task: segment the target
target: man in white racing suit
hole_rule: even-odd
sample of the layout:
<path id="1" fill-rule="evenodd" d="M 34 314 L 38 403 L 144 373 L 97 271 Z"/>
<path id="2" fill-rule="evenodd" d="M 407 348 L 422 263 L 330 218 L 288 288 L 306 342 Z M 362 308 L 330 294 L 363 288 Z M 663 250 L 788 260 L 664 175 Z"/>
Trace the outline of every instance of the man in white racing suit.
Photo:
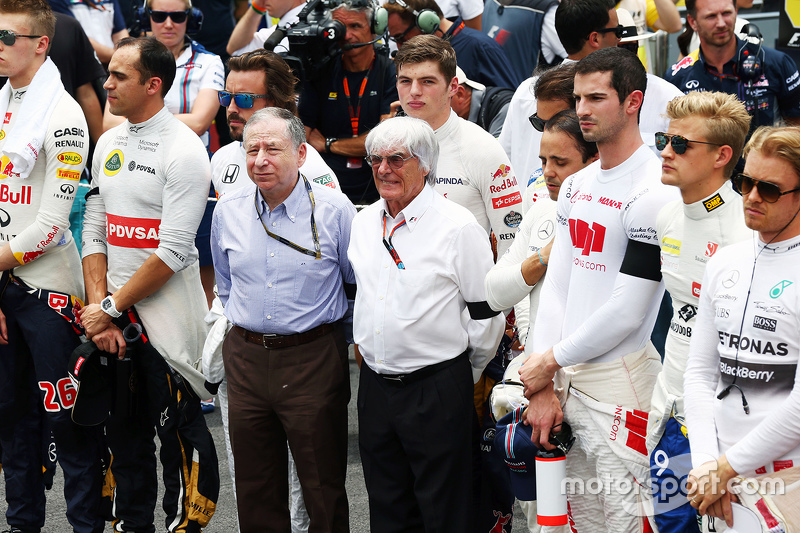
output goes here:
<path id="1" fill-rule="evenodd" d="M 107 438 L 113 458 L 110 470 L 116 484 L 111 484 L 116 531 L 153 531 L 154 508 L 158 492 L 154 437 L 158 432 L 165 488 L 163 506 L 168 531 L 194 532 L 207 525 L 214 512 L 220 484 L 215 447 L 200 410 L 200 400 L 211 397 L 196 366 L 208 330 L 203 321 L 207 306 L 200 282 L 194 236 L 203 213 L 210 184 L 209 163 L 201 139 L 166 109 L 163 98 L 172 82 L 175 70 L 174 56 L 155 38 L 121 40 L 110 62 L 106 87 L 111 111 L 127 120 L 104 134 L 97 144 L 93 166 L 92 190 L 88 193 L 83 238 L 83 264 L 88 304 L 80 314 L 89 338 L 102 350 L 124 357 L 129 348 L 120 328 L 137 321 L 144 329 L 144 337 L 130 361 L 138 376 L 138 409 L 134 413 L 114 412 L 106 424 Z"/>
<path id="2" fill-rule="evenodd" d="M 662 208 L 657 220 L 658 239 L 661 247 L 661 269 L 666 288 L 672 299 L 673 315 L 667 337 L 663 369 L 656 382 L 649 421 L 648 442 L 654 493 L 655 521 L 661 533 L 697 531 L 697 516 L 686 500 L 686 493 L 679 488 L 690 469 L 688 438 L 686 434 L 683 394 L 683 380 L 697 313 L 702 279 L 708 261 L 720 248 L 751 237 L 752 233 L 745 225 L 739 197 L 732 188 L 729 178 L 741 154 L 749 127 L 750 118 L 744 106 L 734 96 L 719 92 L 694 92 L 671 101 L 666 108 L 670 123 L 668 131 L 656 133 L 656 144 L 662 151 L 662 182 L 680 188 L 682 201 L 677 200 Z"/>
<path id="3" fill-rule="evenodd" d="M 584 140 L 576 113 L 572 108 L 555 114 L 545 123 L 539 153 L 543 170 L 543 177 L 549 196 L 540 198 L 526 213 L 511 246 L 487 274 L 485 282 L 488 304 L 495 310 L 503 310 L 515 306 L 516 324 L 521 344 L 526 347 L 525 356 L 530 354 L 531 344 L 527 343 L 529 326 L 528 315 L 522 316 L 520 309 L 529 306 L 531 315 L 536 316 L 543 279 L 546 274 L 556 223 L 556 204 L 561 184 L 569 177 L 598 159 L 596 143 Z M 538 531 L 536 503 L 519 500 L 519 504 L 525 513 L 530 531 Z M 518 365 L 511 362 L 504 373 L 504 380 L 519 383 Z M 520 306 L 516 304 L 527 300 L 528 306 Z M 556 70 L 551 68 L 543 77 Z M 507 383 L 502 387 L 514 387 Z M 495 411 L 495 419 L 500 418 Z"/>
<path id="4" fill-rule="evenodd" d="M 774 472 L 800 464 L 800 379 L 797 373 L 800 350 L 800 280 L 797 269 L 800 249 L 800 127 L 767 127 L 756 130 L 745 148 L 745 173 L 734 176 L 734 185 L 743 195 L 745 225 L 758 233 L 751 238 L 718 251 L 708 262 L 702 284 L 698 315 L 693 332 L 684 383 L 685 404 L 693 466 L 688 478 L 689 503 L 702 515 L 724 518 L 728 526 L 732 526 L 730 481 L 735 477 Z"/>
<path id="5" fill-rule="evenodd" d="M 212 182 L 218 198 L 224 193 L 252 184 L 246 172 L 246 154 L 242 144 L 242 133 L 245 124 L 255 111 L 268 107 L 280 107 L 297 114 L 295 91 L 296 79 L 287 64 L 278 54 L 264 50 L 257 50 L 230 58 L 228 62 L 229 73 L 225 85 L 225 91 L 220 92 L 220 104 L 226 107 L 228 124 L 233 142 L 219 149 L 211 159 Z M 307 158 L 300 171 L 311 181 L 340 191 L 339 183 L 335 174 L 311 145 L 306 143 Z"/>
<path id="6" fill-rule="evenodd" d="M 421 35 L 406 42 L 394 58 L 397 71 L 397 88 L 403 110 L 409 116 L 425 120 L 434 130 L 440 148 L 435 189 L 447 198 L 467 208 L 488 233 L 494 232 L 497 238 L 497 253 L 500 257 L 511 245 L 521 212 L 522 196 L 508 157 L 496 139 L 477 125 L 458 117 L 450 106 L 450 101 L 457 89 L 455 53 L 448 42 L 431 35 Z"/>
<path id="7" fill-rule="evenodd" d="M 45 493 L 46 477 L 43 466 L 57 460 L 64 474 L 66 515 L 72 530 L 78 533 L 102 532 L 104 522 L 97 510 L 101 481 L 101 440 L 96 428 L 79 427 L 70 419 L 76 391 L 66 372 L 71 352 L 81 343 L 82 330 L 73 312 L 81 307 L 84 293 L 79 254 L 70 229 L 69 215 L 89 150 L 88 128 L 79 104 L 65 91 L 58 68 L 46 55 L 55 32 L 56 20 L 47 2 L 40 0 L 0 3 L 1 75 L 9 78 L 0 91 L 0 230 L 0 409 L 0 461 L 4 473 L 5 517 L 11 531 L 39 532 L 45 522 Z"/>
<path id="8" fill-rule="evenodd" d="M 576 110 L 585 139 L 597 142 L 600 160 L 570 177 L 562 186 L 558 199 L 556 237 L 534 327 L 532 353 L 520 372 L 530 403 L 526 417 L 532 428 L 532 440 L 551 450 L 548 440 L 551 429 L 566 420 L 578 439 L 567 458 L 567 477 L 575 482 L 568 492 L 571 519 L 578 531 L 634 532 L 642 527 L 636 487 L 649 477 L 645 438 L 648 412 L 655 378 L 661 368 L 660 357 L 648 341 L 663 292 L 655 227 L 656 216 L 661 207 L 678 193 L 660 183 L 660 161 L 643 142 L 638 127 L 638 116 L 647 82 L 646 71 L 636 56 L 622 48 L 607 48 L 590 54 L 577 64 L 575 82 Z M 552 381 L 556 372 L 568 382 L 559 401 Z M 583 484 L 603 484 L 602 495 L 593 490 L 579 490 Z"/>

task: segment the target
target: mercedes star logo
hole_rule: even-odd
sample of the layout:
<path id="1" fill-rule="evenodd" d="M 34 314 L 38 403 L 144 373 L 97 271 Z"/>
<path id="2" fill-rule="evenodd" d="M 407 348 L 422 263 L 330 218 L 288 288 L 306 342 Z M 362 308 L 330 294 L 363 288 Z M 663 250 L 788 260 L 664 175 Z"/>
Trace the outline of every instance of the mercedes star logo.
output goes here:
<path id="1" fill-rule="evenodd" d="M 728 275 L 722 282 L 723 286 L 726 288 L 730 288 L 734 286 L 738 282 L 739 278 L 739 271 L 733 269 Z"/>
<path id="2" fill-rule="evenodd" d="M 552 220 L 547 220 L 542 223 L 537 231 L 537 236 L 543 240 L 549 238 L 553 234 L 554 228 L 554 224 Z"/>

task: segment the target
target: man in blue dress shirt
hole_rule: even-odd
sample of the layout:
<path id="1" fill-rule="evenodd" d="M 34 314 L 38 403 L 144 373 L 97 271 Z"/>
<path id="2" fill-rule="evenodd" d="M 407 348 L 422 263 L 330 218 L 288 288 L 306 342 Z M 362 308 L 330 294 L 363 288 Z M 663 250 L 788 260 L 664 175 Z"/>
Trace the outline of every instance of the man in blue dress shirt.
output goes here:
<path id="1" fill-rule="evenodd" d="M 236 489 L 241 531 L 290 531 L 286 439 L 295 458 L 312 531 L 349 531 L 348 506 L 345 488 L 347 433 L 347 404 L 350 396 L 347 346 L 353 319 L 344 288 L 355 282 L 347 254 L 355 208 L 343 194 L 310 182 L 298 172 L 306 157 L 304 126 L 294 115 L 282 108 L 267 108 L 254 113 L 243 132 L 248 174 L 255 184 L 227 194 L 219 201 L 212 223 L 212 247 L 219 297 L 225 308 L 225 315 L 234 326 L 223 343 L 223 357 L 228 381 L 230 434 L 236 468 Z"/>

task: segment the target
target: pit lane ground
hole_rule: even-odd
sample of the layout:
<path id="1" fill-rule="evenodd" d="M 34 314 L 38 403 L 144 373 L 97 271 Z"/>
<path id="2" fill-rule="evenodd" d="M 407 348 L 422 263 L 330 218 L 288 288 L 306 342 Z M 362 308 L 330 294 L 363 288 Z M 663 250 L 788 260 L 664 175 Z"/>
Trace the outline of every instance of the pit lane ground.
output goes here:
<path id="1" fill-rule="evenodd" d="M 369 521 L 368 502 L 358 448 L 358 431 L 356 405 L 359 370 L 353 357 L 353 351 L 351 346 L 350 360 L 351 400 L 349 404 L 348 432 L 349 436 L 348 451 L 347 491 L 350 510 L 350 528 L 353 533 L 369 532 Z M 236 533 L 236 512 L 226 454 L 220 411 L 217 407 L 213 413 L 206 415 L 206 421 L 215 441 L 220 464 L 221 484 L 220 495 L 216 512 L 208 527 L 203 530 L 207 533 Z M 46 521 L 42 533 L 69 533 L 71 529 L 65 517 L 66 507 L 63 497 L 63 478 L 60 468 L 56 474 L 53 488 L 46 493 L 47 505 Z M 527 533 L 525 518 L 518 505 L 515 505 L 512 533 Z M 0 531 L 6 529 L 5 518 L 5 484 L 0 481 Z M 163 531 L 164 515 L 160 505 L 162 492 L 161 490 L 155 512 L 156 531 Z M 104 531 L 112 531 L 109 523 Z"/>

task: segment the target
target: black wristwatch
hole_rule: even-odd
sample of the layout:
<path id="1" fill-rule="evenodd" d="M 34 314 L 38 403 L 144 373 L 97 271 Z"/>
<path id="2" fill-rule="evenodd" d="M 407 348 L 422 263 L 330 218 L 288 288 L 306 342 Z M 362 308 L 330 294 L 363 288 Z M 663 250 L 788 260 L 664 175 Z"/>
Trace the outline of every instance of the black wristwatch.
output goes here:
<path id="1" fill-rule="evenodd" d="M 325 152 L 329 154 L 331 153 L 331 147 L 332 143 L 338 140 L 338 138 L 330 137 L 332 138 L 326 138 L 325 143 Z"/>

